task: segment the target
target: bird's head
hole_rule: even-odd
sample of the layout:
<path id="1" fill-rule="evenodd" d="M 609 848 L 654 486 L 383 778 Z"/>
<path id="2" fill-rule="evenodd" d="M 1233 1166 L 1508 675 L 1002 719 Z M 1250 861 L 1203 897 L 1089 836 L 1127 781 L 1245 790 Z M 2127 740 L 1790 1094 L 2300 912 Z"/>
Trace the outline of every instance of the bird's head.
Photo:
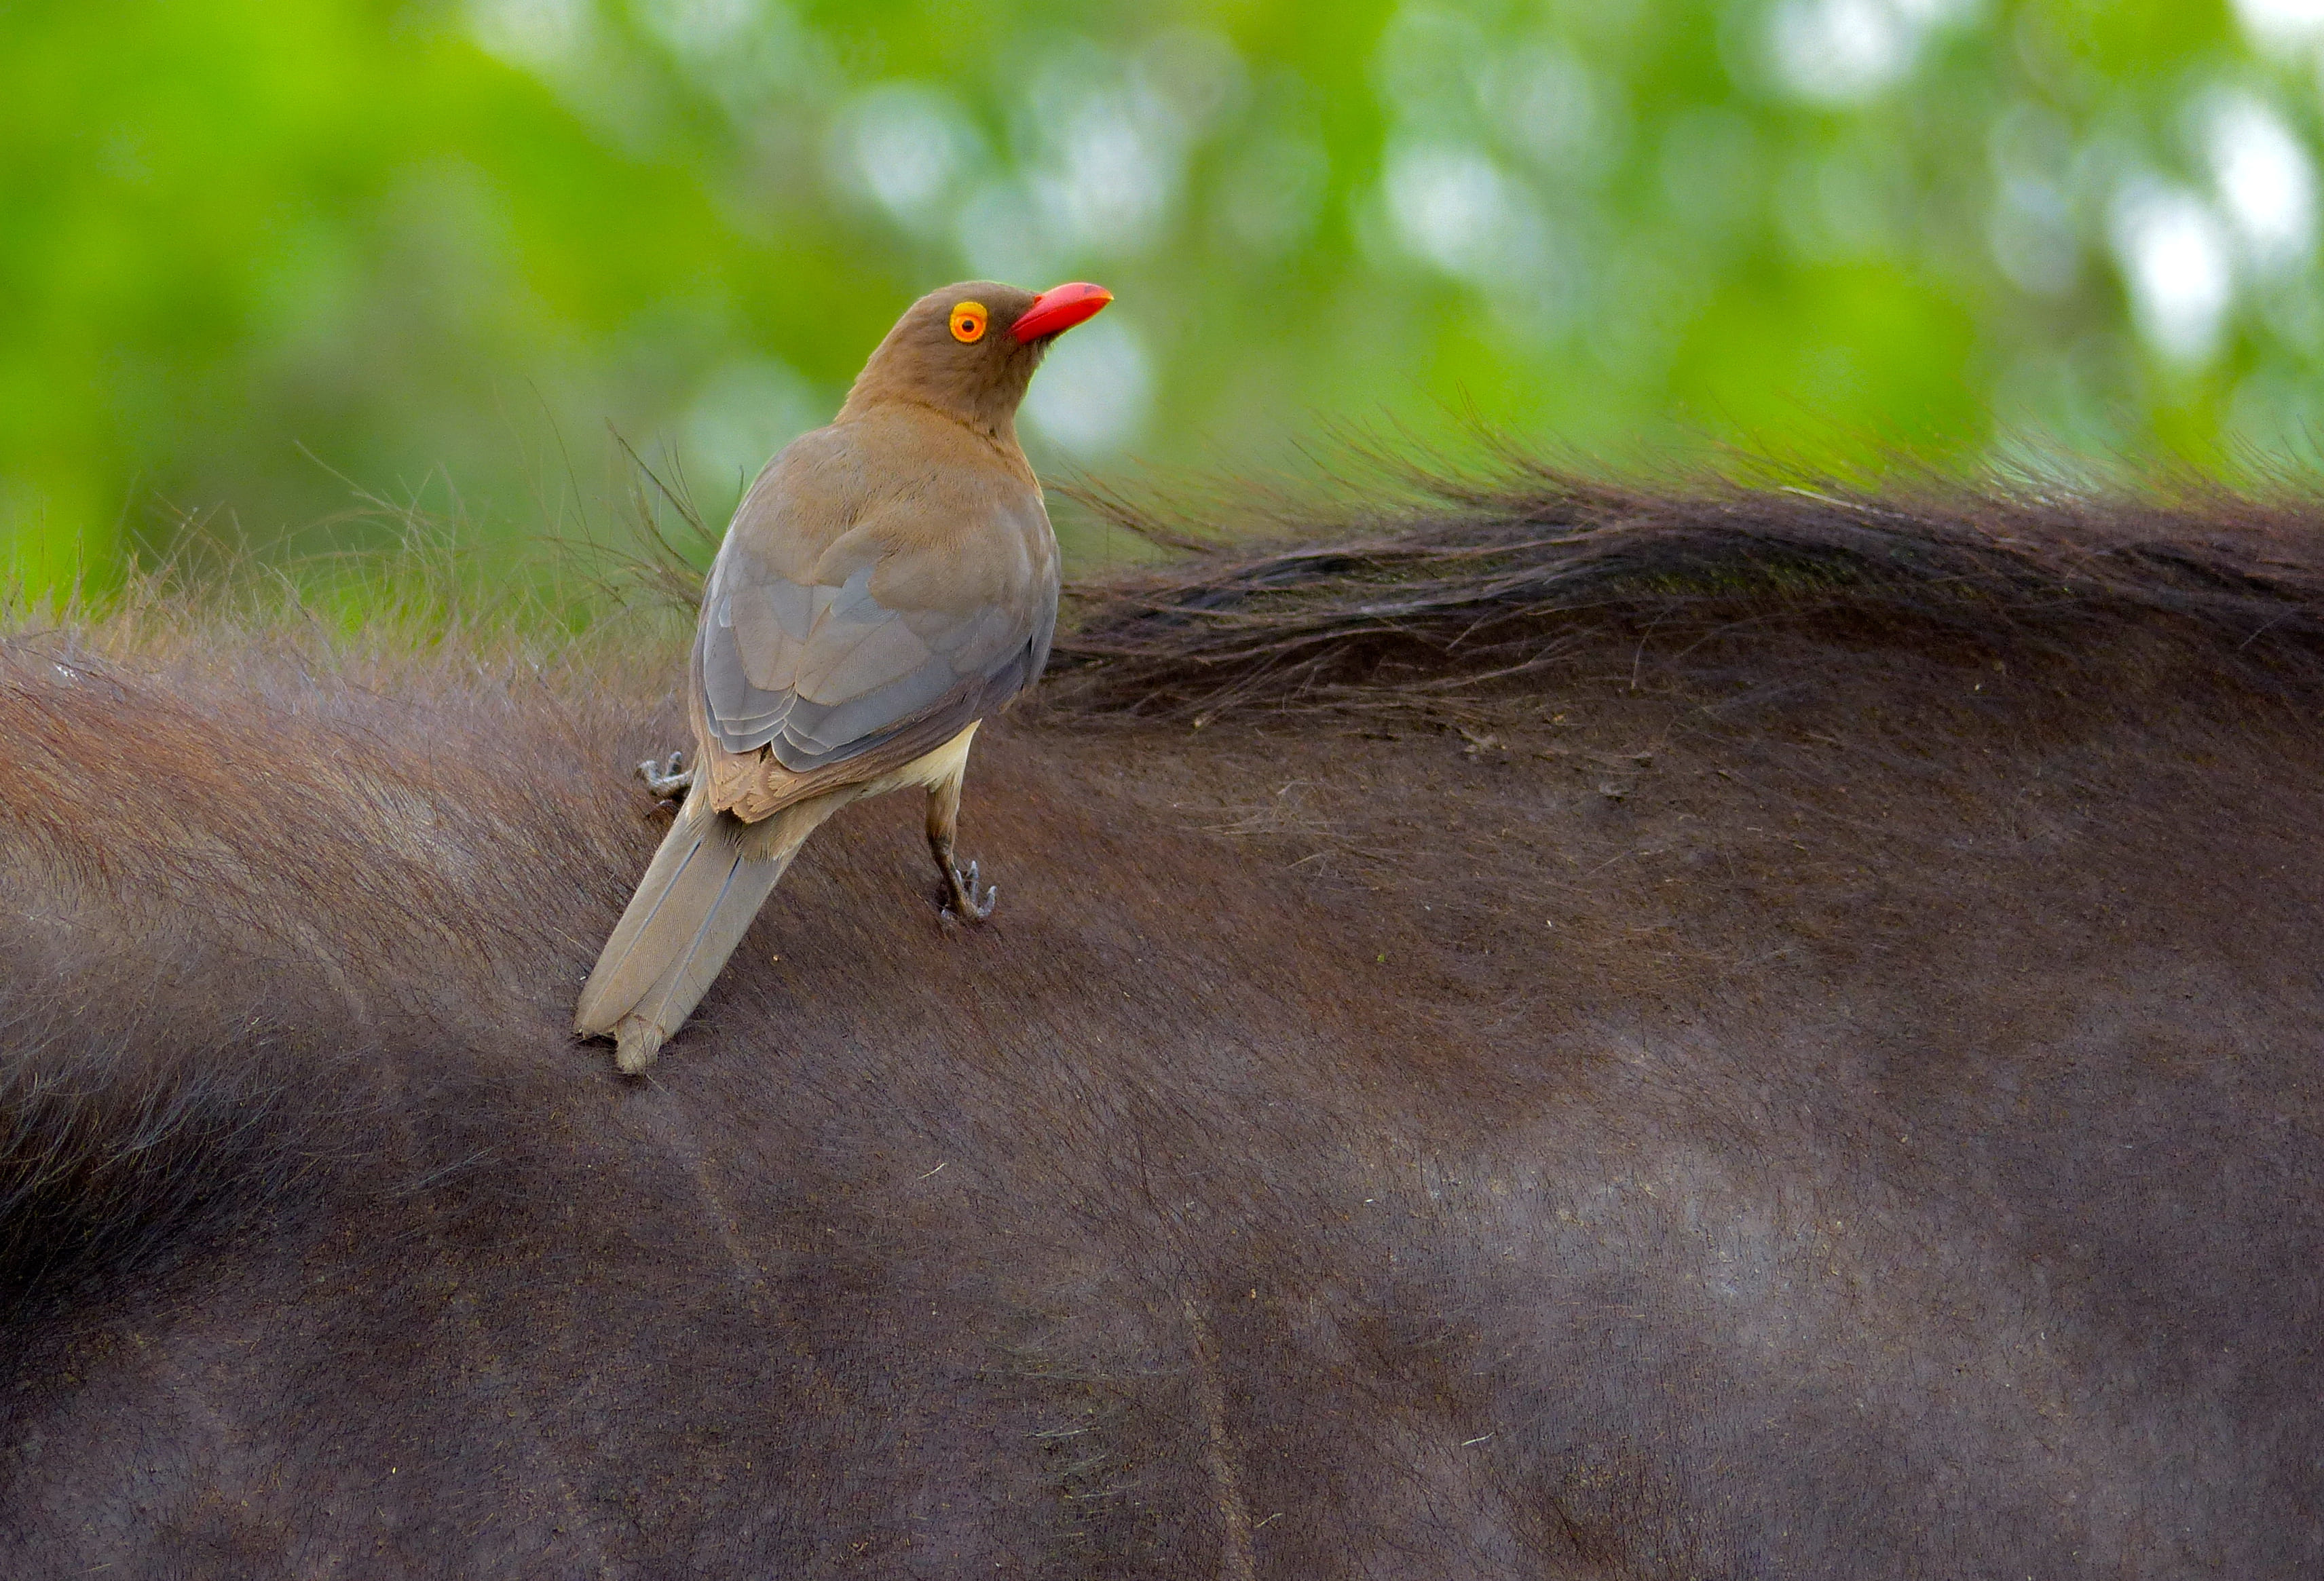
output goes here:
<path id="1" fill-rule="evenodd" d="M 1113 299 L 1103 288 L 1084 282 L 1066 283 L 1038 294 L 991 281 L 968 281 L 931 292 L 909 308 L 872 355 L 852 390 L 842 416 L 882 400 L 908 400 L 939 409 L 1001 438 L 1014 439 L 1014 413 L 1042 356 L 1058 335 L 1096 314 Z"/>

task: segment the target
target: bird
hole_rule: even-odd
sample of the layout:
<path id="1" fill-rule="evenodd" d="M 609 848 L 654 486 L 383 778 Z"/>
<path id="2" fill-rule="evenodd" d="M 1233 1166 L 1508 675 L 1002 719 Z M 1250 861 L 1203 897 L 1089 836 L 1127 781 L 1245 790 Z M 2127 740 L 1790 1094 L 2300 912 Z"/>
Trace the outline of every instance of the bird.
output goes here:
<path id="1" fill-rule="evenodd" d="M 672 823 L 587 977 L 575 1013 L 579 1035 L 614 1038 L 616 1070 L 640 1075 L 692 1013 L 805 841 L 830 815 L 856 800 L 918 786 L 927 791 L 927 838 L 945 886 L 944 919 L 975 924 L 990 915 L 998 892 L 955 861 L 956 826 L 969 749 L 981 722 L 1038 678 L 1048 657 L 1058 610 L 1058 550 L 1038 482 L 1016 437 L 1015 414 L 1037 367 L 1056 338 L 1113 300 L 1105 289 L 1078 280 L 1038 293 L 980 280 L 935 290 L 911 305 L 872 353 L 831 424 L 794 439 L 761 470 L 737 506 L 706 582 L 686 687 L 694 758 L 639 765 L 657 794 L 684 796 Z"/>

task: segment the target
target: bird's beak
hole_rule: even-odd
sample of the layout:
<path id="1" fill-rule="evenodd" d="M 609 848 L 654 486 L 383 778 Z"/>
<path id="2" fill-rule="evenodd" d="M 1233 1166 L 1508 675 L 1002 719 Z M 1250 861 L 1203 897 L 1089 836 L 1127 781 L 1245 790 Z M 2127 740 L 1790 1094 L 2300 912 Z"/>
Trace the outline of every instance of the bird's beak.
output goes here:
<path id="1" fill-rule="evenodd" d="M 1013 326 L 1012 334 L 1019 343 L 1025 344 L 1062 332 L 1090 318 L 1113 300 L 1111 291 L 1085 281 L 1058 285 L 1040 294 Z"/>

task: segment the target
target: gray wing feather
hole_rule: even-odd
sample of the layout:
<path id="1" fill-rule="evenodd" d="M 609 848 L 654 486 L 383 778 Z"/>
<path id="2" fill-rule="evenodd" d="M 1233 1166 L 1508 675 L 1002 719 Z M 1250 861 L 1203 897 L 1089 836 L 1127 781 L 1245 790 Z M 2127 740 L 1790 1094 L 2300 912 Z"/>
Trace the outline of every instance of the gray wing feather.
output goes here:
<path id="1" fill-rule="evenodd" d="M 1044 672 L 1051 650 L 1057 617 L 1057 588 L 1053 584 L 1047 588 L 1047 596 L 1038 602 L 1035 629 L 1029 639 L 1025 672 L 1016 689 L 1021 689 L 1038 681 Z"/>
<path id="2" fill-rule="evenodd" d="M 840 586 L 799 584 L 762 567 L 750 578 L 734 574 L 721 556 L 698 630 L 704 693 L 711 729 L 726 750 L 741 753 L 769 745 L 782 766 L 798 772 L 845 761 L 876 748 L 903 726 L 958 694 L 964 723 L 1029 684 L 1045 658 L 1055 620 L 1054 597 L 1036 599 L 1035 630 L 1020 617 L 991 606 L 964 618 L 938 611 L 890 610 L 870 593 L 871 565 L 857 567 Z"/>

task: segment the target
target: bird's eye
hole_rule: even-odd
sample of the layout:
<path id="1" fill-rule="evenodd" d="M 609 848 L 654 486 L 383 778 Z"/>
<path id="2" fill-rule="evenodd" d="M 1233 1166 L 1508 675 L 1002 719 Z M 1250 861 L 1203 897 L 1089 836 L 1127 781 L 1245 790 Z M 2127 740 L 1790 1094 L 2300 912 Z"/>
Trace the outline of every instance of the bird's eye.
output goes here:
<path id="1" fill-rule="evenodd" d="M 952 311 L 950 318 L 951 333 L 957 341 L 966 344 L 979 341 L 986 331 L 988 317 L 987 310 L 982 304 L 971 301 L 957 304 Z"/>

